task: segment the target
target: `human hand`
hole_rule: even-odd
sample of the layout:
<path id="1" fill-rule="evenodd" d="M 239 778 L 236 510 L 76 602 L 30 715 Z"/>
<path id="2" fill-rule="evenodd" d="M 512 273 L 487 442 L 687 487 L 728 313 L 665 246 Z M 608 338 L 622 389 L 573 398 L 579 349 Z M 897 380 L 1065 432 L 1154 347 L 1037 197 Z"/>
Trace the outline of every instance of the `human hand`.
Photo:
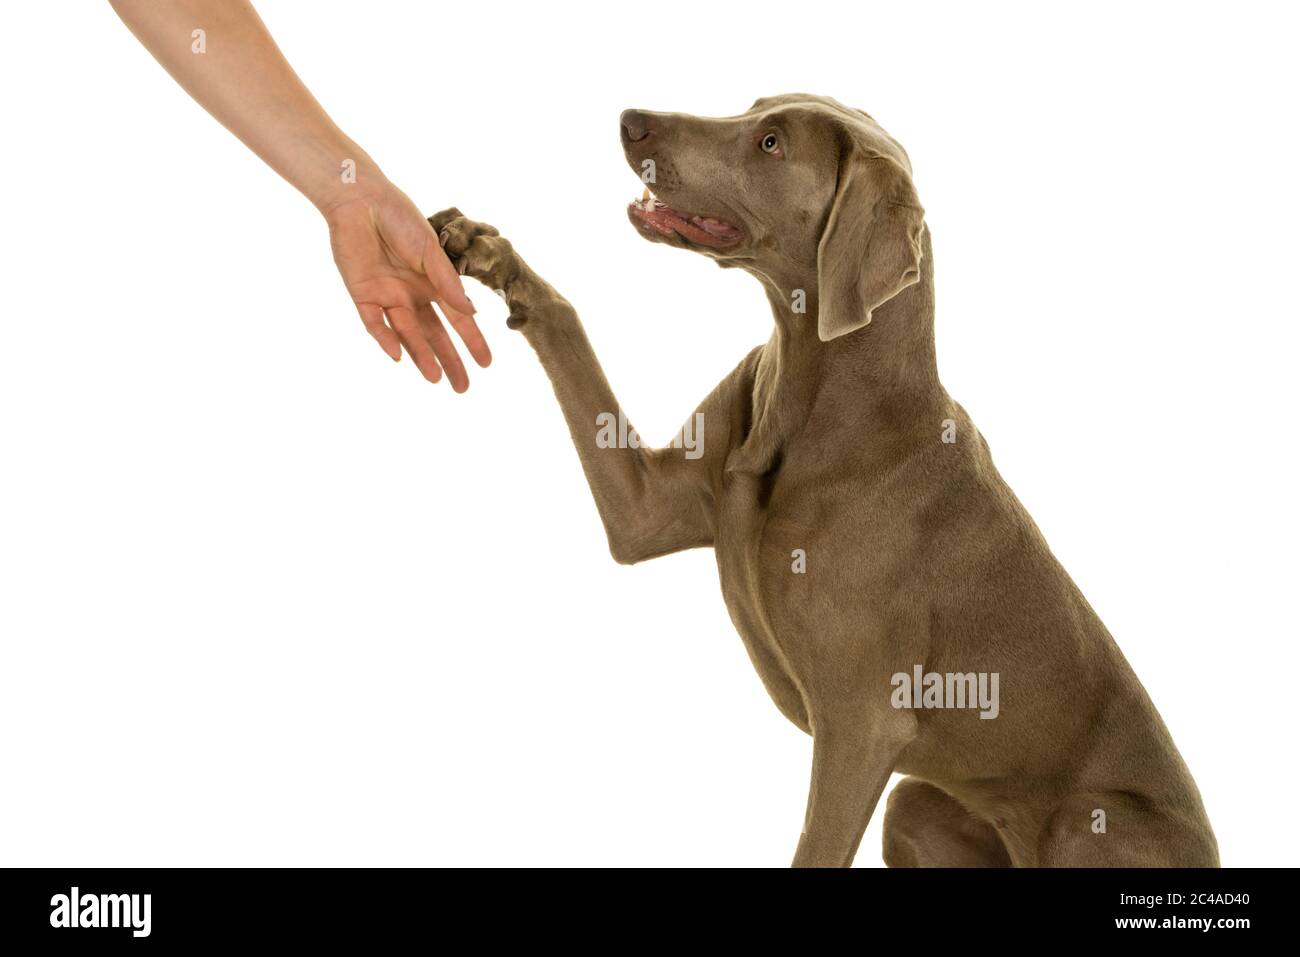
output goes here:
<path id="1" fill-rule="evenodd" d="M 400 360 L 403 346 L 426 379 L 437 383 L 445 372 L 455 392 L 468 389 L 468 375 L 450 337 L 434 307 L 435 303 L 478 364 L 484 368 L 492 361 L 489 348 L 473 317 L 474 309 L 429 223 L 408 197 L 386 180 L 324 210 L 335 262 L 366 328 L 394 361 Z"/>
<path id="2" fill-rule="evenodd" d="M 457 393 L 469 387 L 464 367 L 433 304 L 437 304 L 480 366 L 489 365 L 491 354 L 472 316 L 474 310 L 429 225 L 410 200 L 387 180 L 360 146 L 346 137 L 301 82 L 248 1 L 215 4 L 202 0 L 112 0 L 113 7 L 132 31 L 168 71 L 202 105 L 290 183 L 300 190 L 327 218 L 335 261 L 365 326 L 391 358 L 399 361 L 403 346 L 426 378 L 437 383 L 445 373 Z M 215 48 L 212 54 L 195 57 L 187 39 L 195 23 L 201 21 Z M 345 182 L 339 173 L 344 162 L 351 162 L 357 177 Z"/>

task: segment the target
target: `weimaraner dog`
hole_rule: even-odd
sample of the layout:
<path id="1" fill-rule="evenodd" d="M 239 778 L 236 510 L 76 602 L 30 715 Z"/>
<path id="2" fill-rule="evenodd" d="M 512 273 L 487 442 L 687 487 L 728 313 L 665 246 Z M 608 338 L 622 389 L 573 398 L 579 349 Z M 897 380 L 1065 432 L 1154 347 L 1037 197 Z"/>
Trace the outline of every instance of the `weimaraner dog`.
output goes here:
<path id="1" fill-rule="evenodd" d="M 672 447 L 653 449 L 600 436 L 618 405 L 571 304 L 532 271 L 497 231 L 449 209 L 430 219 L 457 269 L 499 291 L 554 386 L 617 562 L 631 564 L 691 547 L 714 547 L 726 605 L 762 680 L 780 712 L 813 737 L 811 788 L 794 865 L 848 866 L 892 772 L 906 774 L 886 803 L 883 856 L 890 866 L 1218 866 L 1217 845 L 1197 789 L 1158 713 L 1110 635 L 1049 549 L 1035 524 L 997 472 L 983 437 L 941 384 L 935 366 L 932 244 L 905 151 L 868 115 L 820 96 L 790 95 L 758 100 L 746 113 L 725 119 L 627 110 L 620 119 L 625 158 L 651 191 L 628 207 L 629 221 L 649 239 L 697 252 L 752 274 L 766 290 L 776 330 L 708 395 Z"/>

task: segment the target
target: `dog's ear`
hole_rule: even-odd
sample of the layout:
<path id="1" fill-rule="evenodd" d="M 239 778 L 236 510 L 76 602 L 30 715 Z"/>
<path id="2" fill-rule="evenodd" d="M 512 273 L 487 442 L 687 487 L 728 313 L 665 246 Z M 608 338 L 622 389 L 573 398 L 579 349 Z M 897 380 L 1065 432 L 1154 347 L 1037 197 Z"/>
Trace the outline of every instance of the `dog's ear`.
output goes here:
<path id="1" fill-rule="evenodd" d="M 908 172 L 893 159 L 877 151 L 848 146 L 842 154 L 836 191 L 818 249 L 818 335 L 825 342 L 869 324 L 874 310 L 920 279 L 924 213 Z"/>

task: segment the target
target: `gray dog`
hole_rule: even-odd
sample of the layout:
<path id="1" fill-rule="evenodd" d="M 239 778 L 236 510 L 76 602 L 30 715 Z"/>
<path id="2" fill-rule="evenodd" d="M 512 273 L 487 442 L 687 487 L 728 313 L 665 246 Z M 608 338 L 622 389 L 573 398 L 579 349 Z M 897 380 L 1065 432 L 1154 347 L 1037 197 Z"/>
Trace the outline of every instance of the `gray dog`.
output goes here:
<path id="1" fill-rule="evenodd" d="M 848 866 L 892 772 L 909 774 L 889 796 L 884 824 L 884 860 L 892 866 L 1218 866 L 1217 846 L 1196 786 L 1152 703 L 1106 629 L 1052 554 L 1032 520 L 998 474 L 980 432 L 940 383 L 935 363 L 932 245 L 905 151 L 866 114 L 818 96 L 792 95 L 758 100 L 747 113 L 724 119 L 628 110 L 620 120 L 627 162 L 655 189 L 628 207 L 629 220 L 650 239 L 701 253 L 758 278 L 771 304 L 776 329 L 698 407 L 703 434 L 657 450 L 598 443 L 598 424 L 619 407 L 571 305 L 528 267 L 496 230 L 448 209 L 431 220 L 457 269 L 502 292 L 510 307 L 509 323 L 531 342 L 554 387 L 617 561 L 630 564 L 691 547 L 713 546 L 727 607 L 761 678 L 781 713 L 813 737 L 812 780 L 796 865 Z"/>

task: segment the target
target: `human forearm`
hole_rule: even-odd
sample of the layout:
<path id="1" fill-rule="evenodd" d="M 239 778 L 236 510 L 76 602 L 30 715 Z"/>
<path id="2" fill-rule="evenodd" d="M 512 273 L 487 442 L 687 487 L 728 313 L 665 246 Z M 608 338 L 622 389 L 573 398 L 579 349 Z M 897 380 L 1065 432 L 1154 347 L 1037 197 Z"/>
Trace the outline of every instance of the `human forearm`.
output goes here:
<path id="1" fill-rule="evenodd" d="M 248 0 L 109 0 L 115 10 L 140 41 L 192 97 L 318 207 L 328 224 L 334 260 L 365 327 L 393 360 L 400 359 L 404 346 L 424 376 L 435 383 L 446 373 L 456 392 L 469 386 L 463 364 L 433 305 L 438 306 L 480 366 L 490 363 L 490 351 L 472 317 L 474 310 L 428 222 L 407 196 L 386 179 L 369 156 L 341 132 L 294 72 Z"/>
<path id="2" fill-rule="evenodd" d="M 118 15 L 156 59 L 191 96 L 276 171 L 324 211 L 383 179 L 377 165 L 336 126 L 289 65 L 253 7 L 245 0 L 109 0 Z M 344 163 L 355 162 L 355 184 L 344 182 Z M 195 30 L 202 30 L 202 52 L 196 52 Z"/>

